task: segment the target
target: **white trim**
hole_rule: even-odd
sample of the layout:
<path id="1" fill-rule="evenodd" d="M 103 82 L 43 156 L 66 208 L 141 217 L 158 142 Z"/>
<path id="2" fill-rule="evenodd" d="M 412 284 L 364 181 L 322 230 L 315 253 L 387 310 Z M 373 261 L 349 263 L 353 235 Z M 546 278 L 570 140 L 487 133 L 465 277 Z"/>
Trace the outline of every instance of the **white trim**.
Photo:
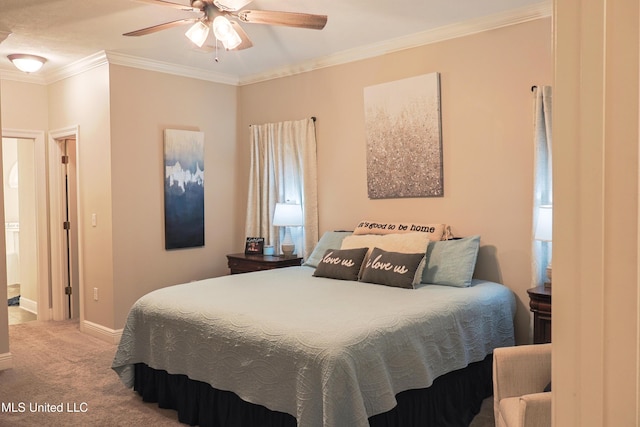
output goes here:
<path id="1" fill-rule="evenodd" d="M 456 38 L 467 36 L 482 32 L 527 22 L 534 20 L 548 17 L 552 15 L 552 1 L 544 1 L 540 3 L 488 16 L 456 23 L 402 37 L 344 51 L 305 62 L 276 69 L 267 72 L 241 78 L 239 84 L 244 85 L 302 73 L 310 71 L 375 57 L 390 53 Z"/>
<path id="2" fill-rule="evenodd" d="M 18 70 L 10 70 L 2 69 L 0 72 L 0 80 L 14 81 L 35 84 L 46 85 L 45 75 L 41 73 L 25 73 Z"/>
<path id="3" fill-rule="evenodd" d="M 3 128 L 1 133 L 3 138 L 9 138 L 30 139 L 34 140 L 36 184 L 36 208 L 38 212 L 36 220 L 37 260 L 38 267 L 37 276 L 37 300 L 41 303 L 35 305 L 38 320 L 51 320 L 51 312 L 50 308 L 51 300 L 50 296 L 49 263 L 49 243 L 48 245 L 49 232 L 47 220 L 47 194 L 46 155 L 45 133 L 41 131 L 35 131 L 7 128 Z"/>
<path id="4" fill-rule="evenodd" d="M 64 320 L 68 318 L 68 297 L 65 292 L 66 272 L 63 267 L 65 263 L 64 258 L 66 247 L 66 242 L 63 230 L 59 225 L 63 223 L 63 208 L 62 197 L 64 185 L 63 169 L 59 160 L 62 154 L 58 141 L 67 138 L 75 138 L 77 148 L 79 143 L 79 126 L 72 126 L 66 128 L 50 131 L 48 141 L 49 163 L 49 190 L 50 196 L 49 200 L 50 212 L 51 277 L 53 320 Z M 79 246 L 79 273 L 78 296 L 80 303 L 80 311 L 79 316 L 81 322 L 84 318 L 83 303 L 83 289 L 84 283 L 82 265 L 82 247 Z M 79 245 L 81 245 L 81 237 L 82 224 L 78 224 L 78 231 Z M 79 163 L 79 156 L 76 154 L 76 163 Z M 78 194 L 78 206 L 80 206 L 80 194 Z M 76 165 L 78 174 L 80 165 Z M 78 214 L 79 222 L 81 217 Z"/>
<path id="5" fill-rule="evenodd" d="M 38 312 L 38 303 L 35 301 L 25 298 L 21 296 L 20 298 L 20 302 L 19 307 L 24 310 L 34 314 L 37 316 Z"/>
<path id="6" fill-rule="evenodd" d="M 106 64 L 108 63 L 107 56 L 103 50 L 85 58 L 79 60 L 60 68 L 46 74 L 45 77 L 46 84 L 50 84 L 82 73 Z"/>
<path id="7" fill-rule="evenodd" d="M 107 52 L 106 55 L 110 64 L 119 65 L 142 69 L 181 76 L 202 80 L 232 85 L 238 85 L 239 81 L 237 77 L 226 74 L 211 72 L 213 71 L 192 67 L 179 65 L 137 57 L 120 53 L 111 52 Z"/>
<path id="8" fill-rule="evenodd" d="M 80 328 L 81 332 L 112 344 L 118 344 L 121 338 L 123 331 L 123 329 L 114 330 L 92 322 L 85 320 L 80 322 Z"/>
<path id="9" fill-rule="evenodd" d="M 8 353 L 0 354 L 0 371 L 13 368 L 13 357 L 12 355 L 9 351 Z"/>
<path id="10" fill-rule="evenodd" d="M 343 51 L 334 54 L 244 77 L 239 77 L 203 69 L 148 59 L 120 53 L 101 51 L 68 65 L 44 74 L 32 75 L 16 71 L 0 70 L 0 79 L 13 80 L 41 84 L 49 84 L 81 73 L 106 63 L 159 72 L 219 83 L 240 86 L 297 74 L 374 57 L 394 52 L 465 36 L 552 16 L 552 1 L 544 0 L 539 3 L 500 13 L 456 23 L 394 39 Z"/>

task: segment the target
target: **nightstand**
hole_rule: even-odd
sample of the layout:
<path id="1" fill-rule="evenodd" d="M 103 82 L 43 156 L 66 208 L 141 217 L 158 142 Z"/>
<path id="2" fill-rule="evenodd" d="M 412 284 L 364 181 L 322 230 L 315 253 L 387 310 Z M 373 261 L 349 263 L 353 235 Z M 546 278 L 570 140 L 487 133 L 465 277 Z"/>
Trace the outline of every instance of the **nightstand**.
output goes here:
<path id="1" fill-rule="evenodd" d="M 539 286 L 527 290 L 530 300 L 530 311 L 534 313 L 534 319 L 533 323 L 534 327 L 534 335 L 533 340 L 534 344 L 549 343 L 551 342 L 551 323 L 552 315 L 551 288 Z"/>
<path id="2" fill-rule="evenodd" d="M 228 260 L 228 264 L 231 274 L 235 274 L 280 268 L 294 266 L 300 266 L 303 258 L 295 256 L 291 257 L 264 255 L 251 255 L 240 253 L 227 255 Z"/>

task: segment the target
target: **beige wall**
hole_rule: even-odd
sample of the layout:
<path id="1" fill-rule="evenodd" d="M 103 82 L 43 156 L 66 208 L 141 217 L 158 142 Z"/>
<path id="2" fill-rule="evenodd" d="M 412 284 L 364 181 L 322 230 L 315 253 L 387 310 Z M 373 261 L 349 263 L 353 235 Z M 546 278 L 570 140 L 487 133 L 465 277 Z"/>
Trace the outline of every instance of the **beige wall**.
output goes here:
<path id="1" fill-rule="evenodd" d="M 0 80 L 0 129 L 13 129 L 35 131 L 46 131 L 48 127 L 48 100 L 47 86 L 7 80 Z M 0 355 L 9 351 L 8 342 L 8 318 L 6 305 L 0 305 Z M 0 263 L 0 289 L 4 289 L 6 285 L 6 263 Z M 0 259 L 5 259 L 5 246 L 0 244 Z M 0 212 L 0 224 L 4 223 L 4 208 Z M 4 241 L 4 227 L 1 227 L 0 236 L 0 241 Z"/>
<path id="2" fill-rule="evenodd" d="M 451 225 L 456 235 L 481 234 L 482 245 L 477 276 L 502 282 L 515 291 L 518 297 L 517 338 L 519 342 L 528 342 L 530 333 L 530 315 L 526 291 L 531 285 L 531 239 L 533 168 L 532 125 L 533 105 L 531 86 L 552 84 L 551 18 L 535 21 L 390 54 L 376 58 L 241 87 L 239 104 L 241 108 L 239 127 L 242 132 L 239 147 L 241 164 L 238 190 L 245 192 L 249 170 L 248 128 L 250 124 L 317 116 L 320 231 L 352 228 L 362 219 L 430 222 L 445 222 Z M 365 157 L 363 87 L 438 71 L 441 77 L 443 150 L 444 154 L 444 198 L 371 200 L 367 198 Z M 241 198 L 239 211 L 243 211 L 246 202 Z"/>
<path id="3" fill-rule="evenodd" d="M 235 153 L 236 91 L 235 87 L 120 66 L 105 65 L 98 68 L 51 85 L 52 128 L 79 125 L 78 156 L 80 227 L 84 249 L 82 263 L 84 316 L 86 320 L 113 329 L 122 328 L 131 305 L 141 296 L 153 290 L 166 286 L 227 273 L 225 254 L 230 252 L 235 243 L 232 229 L 228 226 L 238 214 L 234 210 L 236 193 L 233 181 L 228 178 L 235 175 Z M 164 250 L 164 200 L 163 132 L 165 128 L 195 130 L 205 132 L 205 213 L 205 247 L 170 251 Z M 93 301 L 93 287 L 98 288 L 99 300 Z M 91 227 L 91 214 L 96 214 L 97 226 Z"/>
<path id="4" fill-rule="evenodd" d="M 553 405 L 553 426 L 640 426 L 640 325 L 640 253 L 639 218 L 640 74 L 640 7 L 637 1 L 613 0 L 556 1 L 555 15 L 555 77 L 558 90 L 554 93 L 554 240 L 553 331 L 554 347 L 552 357 Z"/>
<path id="5" fill-rule="evenodd" d="M 80 295 L 85 299 L 84 314 L 86 320 L 110 328 L 114 326 L 114 306 L 112 236 L 112 213 L 111 190 L 112 168 L 110 144 L 111 135 L 109 111 L 109 68 L 106 64 L 49 85 L 49 106 L 50 116 L 49 129 L 58 130 L 78 125 L 79 129 L 77 148 L 78 199 L 80 244 L 84 249 L 80 268 L 83 287 Z M 100 220 L 99 226 L 94 228 L 90 227 L 90 213 L 97 213 Z M 98 301 L 93 301 L 91 291 L 94 287 L 98 287 L 100 297 Z"/>
<path id="6" fill-rule="evenodd" d="M 318 134 L 320 231 L 353 227 L 362 218 L 450 223 L 457 235 L 481 234 L 483 239 L 478 276 L 501 281 L 516 291 L 519 299 L 517 321 L 519 342 L 528 341 L 530 332 L 526 290 L 530 285 L 530 241 L 532 166 L 531 130 L 532 110 L 531 84 L 552 84 L 551 19 L 544 19 L 395 53 L 380 57 L 238 88 L 224 85 L 108 64 L 49 85 L 43 95 L 40 85 L 12 83 L 10 100 L 27 95 L 49 119 L 48 130 L 79 125 L 80 223 L 84 244 L 83 267 L 85 290 L 100 289 L 100 301 L 93 301 L 92 292 L 84 291 L 86 320 L 114 329 L 122 327 L 131 304 L 140 296 L 158 287 L 227 273 L 225 254 L 243 248 L 247 182 L 249 165 L 248 124 L 317 116 Z M 435 71 L 441 73 L 445 187 L 444 198 L 379 200 L 367 200 L 362 96 L 364 87 Z M 163 240 L 163 168 L 162 133 L 165 128 L 205 131 L 206 181 L 206 247 L 165 252 Z M 11 127 L 39 128 L 22 115 L 11 115 Z M 97 213 L 98 227 L 90 227 L 90 214 Z"/>
<path id="7" fill-rule="evenodd" d="M 228 273 L 225 255 L 243 244 L 243 238 L 234 234 L 231 224 L 244 214 L 236 211 L 238 192 L 234 178 L 236 174 L 236 141 L 237 87 L 119 66 L 111 66 L 111 156 L 113 167 L 112 175 L 115 327 L 123 327 L 128 311 L 137 298 L 152 290 L 171 285 Z M 202 131 L 205 135 L 205 247 L 168 251 L 164 249 L 164 183 L 163 132 L 165 128 Z"/>
<path id="8" fill-rule="evenodd" d="M 36 84 L 6 80 L 0 80 L 2 112 L 2 126 L 6 129 L 12 129 L 46 131 L 49 129 L 48 122 L 49 113 L 48 96 L 48 90 L 47 86 Z"/>

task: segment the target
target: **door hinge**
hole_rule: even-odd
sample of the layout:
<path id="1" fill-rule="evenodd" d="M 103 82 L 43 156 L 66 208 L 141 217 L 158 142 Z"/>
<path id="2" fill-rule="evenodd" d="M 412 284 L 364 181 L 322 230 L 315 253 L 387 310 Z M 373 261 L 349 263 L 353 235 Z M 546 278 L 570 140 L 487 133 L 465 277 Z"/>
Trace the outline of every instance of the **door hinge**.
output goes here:
<path id="1" fill-rule="evenodd" d="M 63 155 L 61 158 L 61 163 L 64 164 L 68 164 L 69 162 L 69 156 L 67 155 Z"/>
<path id="2" fill-rule="evenodd" d="M 64 223 L 63 221 L 63 229 L 66 230 L 70 230 L 71 228 L 70 223 L 69 221 L 65 221 Z"/>
<path id="3" fill-rule="evenodd" d="M 72 288 L 71 286 L 67 286 L 66 288 L 65 286 L 65 294 L 68 295 L 72 295 Z"/>

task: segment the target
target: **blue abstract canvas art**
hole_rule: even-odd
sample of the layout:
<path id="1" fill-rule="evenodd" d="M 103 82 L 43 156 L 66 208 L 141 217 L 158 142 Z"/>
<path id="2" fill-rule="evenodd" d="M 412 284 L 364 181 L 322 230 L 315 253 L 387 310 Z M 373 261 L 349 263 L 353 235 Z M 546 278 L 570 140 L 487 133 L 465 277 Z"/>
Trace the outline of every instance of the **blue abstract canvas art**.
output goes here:
<path id="1" fill-rule="evenodd" d="M 164 134 L 165 192 L 165 246 L 166 250 L 204 246 L 204 133 L 200 132 L 166 129 Z"/>

